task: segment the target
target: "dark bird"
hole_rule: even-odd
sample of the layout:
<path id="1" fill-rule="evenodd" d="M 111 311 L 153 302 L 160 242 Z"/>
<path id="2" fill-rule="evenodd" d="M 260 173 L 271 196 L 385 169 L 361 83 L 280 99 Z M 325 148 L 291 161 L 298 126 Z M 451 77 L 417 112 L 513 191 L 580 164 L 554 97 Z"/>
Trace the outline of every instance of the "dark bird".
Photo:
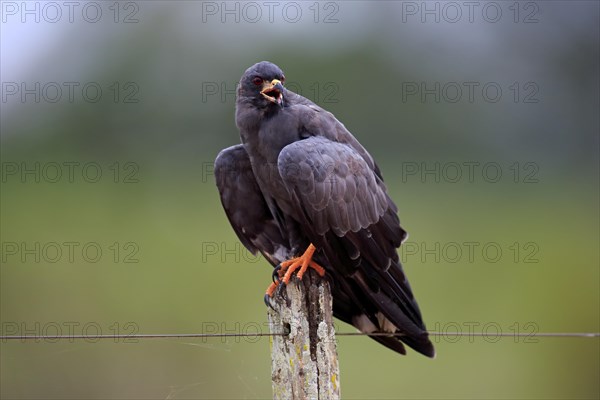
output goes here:
<path id="1" fill-rule="evenodd" d="M 400 225 L 396 206 L 388 195 L 380 170 L 371 156 L 346 128 L 331 113 L 284 87 L 285 78 L 281 69 L 272 63 L 263 61 L 252 66 L 245 71 L 238 85 L 235 116 L 242 143 L 222 150 L 215 161 L 216 181 L 227 217 L 240 240 L 253 253 L 260 252 L 276 269 L 273 274 L 279 278 L 267 290 L 265 299 L 268 303 L 278 284 L 287 284 L 295 271 L 300 280 L 308 268 L 313 268 L 322 276 L 326 274 L 332 282 L 333 312 L 336 317 L 366 333 L 393 332 L 396 336 L 370 336 L 375 340 L 401 354 L 407 354 L 403 343 L 426 356 L 434 357 L 435 351 L 430 341 L 418 306 L 399 260 L 397 250 L 407 235 Z"/>

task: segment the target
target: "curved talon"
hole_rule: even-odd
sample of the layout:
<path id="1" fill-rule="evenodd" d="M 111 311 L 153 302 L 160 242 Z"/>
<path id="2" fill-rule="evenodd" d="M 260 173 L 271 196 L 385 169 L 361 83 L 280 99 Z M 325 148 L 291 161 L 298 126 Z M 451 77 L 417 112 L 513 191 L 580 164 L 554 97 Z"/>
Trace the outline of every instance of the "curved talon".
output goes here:
<path id="1" fill-rule="evenodd" d="M 269 295 L 265 293 L 264 300 L 265 305 L 266 305 L 274 310 L 273 306 L 271 304 L 270 299 L 271 299 Z"/>
<path id="2" fill-rule="evenodd" d="M 281 281 L 280 272 L 282 268 L 281 264 L 279 264 L 273 269 L 272 278 L 273 283 Z"/>
<path id="3" fill-rule="evenodd" d="M 275 310 L 272 305 L 270 300 L 273 296 L 273 294 L 277 289 L 280 285 L 279 281 L 274 281 L 267 289 L 264 297 L 264 301 L 266 305 L 274 310 Z"/>
<path id="4" fill-rule="evenodd" d="M 283 288 L 286 286 L 280 284 L 275 290 L 274 296 L 282 297 Z"/>
<path id="5" fill-rule="evenodd" d="M 278 311 L 273 307 L 273 305 L 271 301 L 271 297 L 267 294 L 265 294 L 264 299 L 265 304 L 274 311 Z"/>

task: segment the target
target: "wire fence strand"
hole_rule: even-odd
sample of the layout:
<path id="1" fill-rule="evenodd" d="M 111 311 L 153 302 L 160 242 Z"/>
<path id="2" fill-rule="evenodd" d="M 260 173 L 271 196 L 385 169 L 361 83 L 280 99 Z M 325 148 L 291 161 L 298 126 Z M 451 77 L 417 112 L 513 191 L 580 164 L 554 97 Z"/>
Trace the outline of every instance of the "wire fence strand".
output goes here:
<path id="1" fill-rule="evenodd" d="M 167 334 L 126 334 L 104 335 L 8 335 L 0 336 L 0 341 L 17 340 L 25 341 L 28 340 L 64 340 L 85 339 L 89 340 L 104 339 L 147 339 L 170 338 L 230 338 L 248 337 L 252 338 L 263 337 L 287 336 L 290 332 L 276 333 L 260 333 L 191 333 L 187 334 L 183 333 Z M 496 332 L 492 334 L 481 332 L 446 332 L 428 331 L 429 336 L 468 337 L 487 337 L 491 336 L 506 337 L 527 337 L 531 338 L 538 337 L 561 338 L 596 338 L 600 337 L 600 332 L 556 332 L 526 333 L 519 332 L 507 333 L 500 333 Z M 402 333 L 395 333 L 375 332 L 371 333 L 355 332 L 338 332 L 335 336 L 361 336 L 384 337 L 401 337 L 406 335 Z"/>

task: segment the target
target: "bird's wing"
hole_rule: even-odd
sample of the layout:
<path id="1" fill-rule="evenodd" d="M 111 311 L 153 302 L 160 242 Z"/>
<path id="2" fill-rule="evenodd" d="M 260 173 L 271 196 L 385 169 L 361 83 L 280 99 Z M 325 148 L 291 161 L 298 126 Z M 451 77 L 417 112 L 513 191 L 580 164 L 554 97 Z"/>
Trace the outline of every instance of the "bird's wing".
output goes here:
<path id="1" fill-rule="evenodd" d="M 269 209 L 255 178 L 248 155 L 242 144 L 223 149 L 216 158 L 214 171 L 217 185 L 223 207 L 232 226 L 237 235 L 246 248 L 254 254 L 259 251 L 275 266 L 291 252 L 288 243 Z"/>
<path id="2" fill-rule="evenodd" d="M 332 267 L 339 274 L 352 280 L 362 293 L 361 298 L 367 299 L 370 304 L 360 310 L 380 330 L 386 329 L 383 316 L 397 329 L 406 334 L 401 340 L 418 351 L 430 356 L 434 355 L 433 347 L 428 339 L 418 306 L 399 262 L 396 249 L 407 235 L 399 224 L 395 206 L 388 195 L 371 158 L 367 159 L 350 143 L 342 143 L 317 136 L 291 143 L 281 151 L 278 158 L 278 169 L 296 209 L 296 216 L 310 240 L 318 246 L 322 247 Z M 396 350 L 402 352 L 400 343 L 395 339 Z M 359 313 L 351 317 L 361 317 Z"/>
<path id="3" fill-rule="evenodd" d="M 350 231 L 356 232 L 378 222 L 388 207 L 388 198 L 383 188 L 377 184 L 376 176 L 361 156 L 350 146 L 332 141 L 322 137 L 312 137 L 308 139 L 295 142 L 285 147 L 280 153 L 278 159 L 279 172 L 289 191 L 295 193 L 310 219 L 315 232 L 320 236 L 331 230 L 338 236 L 343 236 Z"/>

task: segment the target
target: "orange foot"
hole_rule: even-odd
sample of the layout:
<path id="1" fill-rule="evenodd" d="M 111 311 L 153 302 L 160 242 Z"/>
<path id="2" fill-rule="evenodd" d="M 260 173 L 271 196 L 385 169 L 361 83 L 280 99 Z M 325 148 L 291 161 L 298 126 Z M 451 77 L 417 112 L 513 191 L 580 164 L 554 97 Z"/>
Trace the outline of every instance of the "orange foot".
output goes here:
<path id="1" fill-rule="evenodd" d="M 297 276 L 300 280 L 309 267 L 313 269 L 322 277 L 325 275 L 325 269 L 312 260 L 313 255 L 316 250 L 314 245 L 310 244 L 304 254 L 299 257 L 294 258 L 290 260 L 283 261 L 278 268 L 277 272 L 279 279 L 274 281 L 267 289 L 265 297 L 265 301 L 272 297 L 276 289 L 281 282 L 288 284 L 292 275 L 296 270 L 301 269 L 297 272 Z"/>

